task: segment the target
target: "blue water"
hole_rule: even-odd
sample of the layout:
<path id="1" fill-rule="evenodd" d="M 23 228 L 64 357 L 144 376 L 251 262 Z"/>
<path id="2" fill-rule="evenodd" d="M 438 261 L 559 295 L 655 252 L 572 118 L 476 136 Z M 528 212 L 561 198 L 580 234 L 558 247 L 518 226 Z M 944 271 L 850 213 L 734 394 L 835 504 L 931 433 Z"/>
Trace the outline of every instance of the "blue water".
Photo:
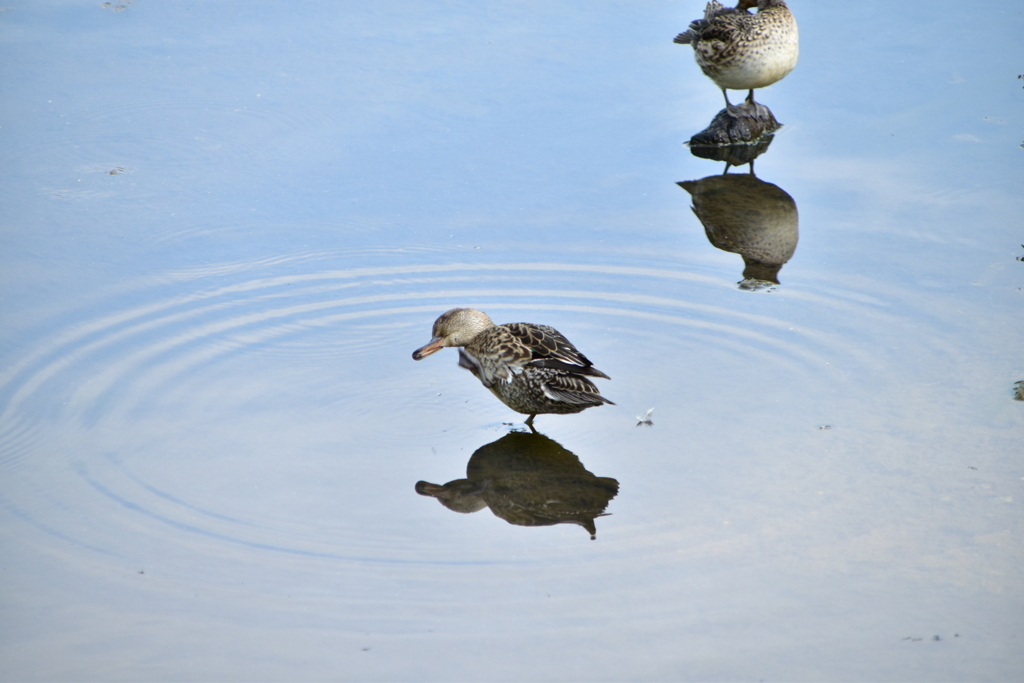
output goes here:
<path id="1" fill-rule="evenodd" d="M 774 279 L 747 287 L 741 254 L 714 247 L 679 182 L 713 178 L 725 164 L 694 157 L 684 143 L 721 109 L 721 94 L 673 37 L 704 10 L 701 2 L 475 3 L 50 2 L 37 0 L 0 7 L 0 126 L 0 573 L 0 677 L 4 680 L 1017 680 L 1024 677 L 1023 402 L 1013 400 L 1014 383 L 1024 378 L 1024 256 L 1022 8 L 1001 4 L 973 14 L 946 1 L 903 12 L 879 1 L 840 7 L 793 0 L 802 35 L 799 67 L 757 96 L 785 126 L 755 164 L 756 176 L 793 200 L 755 246 L 786 253 Z M 535 426 L 595 476 L 617 479 L 620 489 L 595 522 L 596 539 L 578 525 L 516 526 L 487 509 L 460 515 L 415 492 L 415 482 L 464 479 L 472 454 L 525 426 L 444 351 L 418 363 L 409 354 L 429 340 L 433 319 L 453 306 L 477 306 L 497 321 L 554 324 L 613 379 L 600 388 L 615 403 L 571 416 L 539 415 Z"/>

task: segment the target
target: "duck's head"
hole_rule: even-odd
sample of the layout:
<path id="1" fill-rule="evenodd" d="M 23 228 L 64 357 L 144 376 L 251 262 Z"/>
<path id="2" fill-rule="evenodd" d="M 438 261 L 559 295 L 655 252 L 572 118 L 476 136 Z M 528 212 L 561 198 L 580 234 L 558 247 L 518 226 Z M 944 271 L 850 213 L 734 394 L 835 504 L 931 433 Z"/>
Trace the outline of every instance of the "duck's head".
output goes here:
<path id="1" fill-rule="evenodd" d="M 479 310 L 464 308 L 457 308 L 449 311 L 440 316 L 433 325 L 432 340 L 427 344 L 413 352 L 412 356 L 414 360 L 419 360 L 446 347 L 463 347 L 469 344 L 478 334 L 494 325 L 489 316 Z"/>

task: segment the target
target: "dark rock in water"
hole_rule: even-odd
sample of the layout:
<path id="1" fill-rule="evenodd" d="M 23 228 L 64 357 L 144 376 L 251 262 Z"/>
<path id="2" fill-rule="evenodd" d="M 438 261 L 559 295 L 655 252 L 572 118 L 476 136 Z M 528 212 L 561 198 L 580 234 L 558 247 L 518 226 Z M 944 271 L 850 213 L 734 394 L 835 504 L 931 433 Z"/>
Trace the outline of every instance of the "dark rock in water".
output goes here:
<path id="1" fill-rule="evenodd" d="M 774 137 L 771 133 L 763 136 L 755 144 L 743 144 L 696 146 L 691 145 L 690 150 L 693 155 L 700 158 L 725 162 L 730 166 L 740 166 L 751 163 L 762 154 L 767 151 Z"/>
<path id="2" fill-rule="evenodd" d="M 782 126 L 766 106 L 748 100 L 739 105 L 732 105 L 720 111 L 706 129 L 692 136 L 689 144 L 692 149 L 697 147 L 740 145 L 747 145 L 758 142 L 761 138 L 778 130 Z"/>

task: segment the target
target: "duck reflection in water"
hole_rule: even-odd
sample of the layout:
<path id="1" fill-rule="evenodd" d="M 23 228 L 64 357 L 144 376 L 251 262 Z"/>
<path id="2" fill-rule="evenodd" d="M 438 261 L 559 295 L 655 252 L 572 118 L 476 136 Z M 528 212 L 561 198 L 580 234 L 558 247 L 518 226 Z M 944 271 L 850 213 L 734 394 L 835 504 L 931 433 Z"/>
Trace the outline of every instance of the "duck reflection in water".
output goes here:
<path id="1" fill-rule="evenodd" d="M 754 290 L 779 284 L 778 274 L 783 265 L 794 255 L 798 240 L 798 214 L 796 204 L 792 197 L 776 185 L 761 180 L 751 174 L 722 174 L 701 179 L 676 183 L 692 196 L 692 209 L 704 227 L 706 235 L 712 245 L 721 250 L 740 254 L 744 262 L 743 281 L 739 283 L 740 288 Z"/>
<path id="2" fill-rule="evenodd" d="M 420 360 L 446 347 L 459 347 L 459 365 L 469 370 L 487 388 L 512 410 L 529 416 L 525 423 L 531 425 L 536 414 L 569 414 L 581 412 L 587 408 L 614 403 L 600 395 L 598 387 L 588 377 L 611 378 L 597 368 L 564 336 L 553 327 L 529 323 L 514 323 L 495 325 L 488 315 L 475 309 L 455 308 L 441 315 L 433 325 L 431 341 L 413 352 L 413 360 Z"/>
<path id="3" fill-rule="evenodd" d="M 419 480 L 414 487 L 418 494 L 436 498 L 446 507 L 459 513 L 472 513 L 489 506 L 493 514 L 511 524 L 522 526 L 548 526 L 563 523 L 578 524 L 589 532 L 592 540 L 596 538 L 595 518 L 602 516 L 608 504 L 618 493 L 619 484 L 616 479 L 596 476 L 584 468 L 577 456 L 552 439 L 535 432 L 511 432 L 500 439 L 475 450 L 468 463 L 466 477 L 440 485 Z"/>

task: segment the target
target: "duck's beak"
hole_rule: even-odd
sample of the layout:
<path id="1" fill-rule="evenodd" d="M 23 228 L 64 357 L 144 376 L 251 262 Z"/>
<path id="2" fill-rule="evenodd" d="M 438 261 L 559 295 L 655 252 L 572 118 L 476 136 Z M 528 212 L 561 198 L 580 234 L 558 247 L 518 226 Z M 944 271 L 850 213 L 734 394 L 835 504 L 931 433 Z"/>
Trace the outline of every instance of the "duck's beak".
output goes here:
<path id="1" fill-rule="evenodd" d="M 415 360 L 420 360 L 442 349 L 443 347 L 443 340 L 435 338 L 431 340 L 431 342 L 413 352 L 412 357 Z"/>

